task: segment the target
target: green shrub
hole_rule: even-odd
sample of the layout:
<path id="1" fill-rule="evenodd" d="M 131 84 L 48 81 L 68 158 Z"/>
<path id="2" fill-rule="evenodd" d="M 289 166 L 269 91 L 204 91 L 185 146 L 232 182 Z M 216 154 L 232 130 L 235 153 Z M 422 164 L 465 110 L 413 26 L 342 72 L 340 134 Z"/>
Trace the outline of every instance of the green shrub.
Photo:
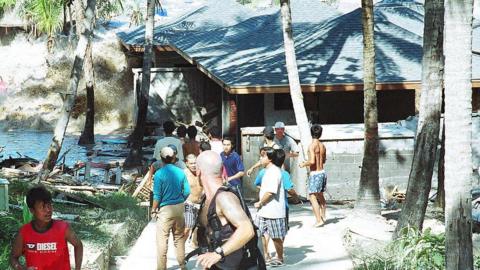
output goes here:
<path id="1" fill-rule="evenodd" d="M 411 228 L 405 228 L 400 232 L 400 237 L 389 244 L 385 255 L 376 255 L 358 259 L 362 262 L 354 268 L 358 270 L 375 270 L 379 269 L 386 270 L 438 270 L 445 269 L 445 234 L 433 234 L 429 227 L 422 233 L 415 229 Z"/>

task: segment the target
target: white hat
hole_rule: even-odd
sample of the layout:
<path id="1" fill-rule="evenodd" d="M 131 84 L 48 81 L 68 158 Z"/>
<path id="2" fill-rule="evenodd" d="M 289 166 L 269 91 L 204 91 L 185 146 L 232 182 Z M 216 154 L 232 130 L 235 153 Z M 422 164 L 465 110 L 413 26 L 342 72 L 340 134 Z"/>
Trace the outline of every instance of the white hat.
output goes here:
<path id="1" fill-rule="evenodd" d="M 275 129 L 285 128 L 285 124 L 284 123 L 279 121 L 280 122 L 276 122 L 274 126 Z"/>
<path id="2" fill-rule="evenodd" d="M 173 157 L 175 154 L 173 149 L 167 146 L 162 148 L 160 153 L 161 157 L 165 159 L 169 157 Z"/>

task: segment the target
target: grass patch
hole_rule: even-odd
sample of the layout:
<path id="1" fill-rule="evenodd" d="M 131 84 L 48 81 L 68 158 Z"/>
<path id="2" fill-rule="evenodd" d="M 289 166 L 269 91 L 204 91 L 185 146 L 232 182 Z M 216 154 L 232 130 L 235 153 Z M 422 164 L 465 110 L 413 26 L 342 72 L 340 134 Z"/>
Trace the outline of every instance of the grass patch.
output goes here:
<path id="1" fill-rule="evenodd" d="M 129 223 L 129 230 L 126 235 L 127 239 L 131 239 L 137 236 L 146 223 L 146 219 L 145 210 L 137 205 L 138 201 L 126 193 L 119 192 L 91 196 L 80 193 L 75 194 L 81 197 L 88 199 L 102 205 L 106 209 L 92 208 L 88 206 L 74 206 L 67 204 L 53 202 L 54 213 L 71 214 L 77 215 L 81 218 L 77 221 L 69 222 L 73 229 L 84 243 L 88 243 L 102 247 L 109 241 L 112 240 L 113 234 L 110 227 L 114 224 L 125 222 Z M 9 213 L 0 214 L 0 269 L 9 269 L 8 264 L 11 245 L 15 236 L 19 229 L 24 223 L 23 211 L 19 209 L 11 209 Z M 11 181 L 9 188 L 9 199 L 11 204 L 22 205 L 24 197 L 30 186 L 29 182 Z M 54 198 L 56 194 L 52 194 Z"/>

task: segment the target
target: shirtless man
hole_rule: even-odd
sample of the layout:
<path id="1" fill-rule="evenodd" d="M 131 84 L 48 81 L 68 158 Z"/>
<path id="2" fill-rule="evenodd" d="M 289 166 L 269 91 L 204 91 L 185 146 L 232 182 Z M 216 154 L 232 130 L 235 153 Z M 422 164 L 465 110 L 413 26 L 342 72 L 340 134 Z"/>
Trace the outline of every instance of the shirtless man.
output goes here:
<path id="1" fill-rule="evenodd" d="M 300 164 L 299 163 L 300 168 L 310 166 L 310 172 L 308 189 L 309 197 L 316 220 L 315 227 L 320 227 L 326 222 L 326 202 L 323 193 L 326 190 L 327 176 L 324 170 L 324 164 L 326 161 L 326 149 L 322 142 L 319 140 L 322 134 L 322 127 L 318 124 L 314 124 L 311 128 L 312 142 L 309 147 L 308 154 L 308 160 Z"/>
<path id="2" fill-rule="evenodd" d="M 190 188 L 190 194 L 185 203 L 185 236 L 188 237 L 191 231 L 194 227 L 196 222 L 202 198 L 203 193 L 203 189 L 200 184 L 198 178 L 196 174 L 196 156 L 192 154 L 188 154 L 186 158 L 186 168 L 184 169 Z"/>
<path id="3" fill-rule="evenodd" d="M 186 132 L 188 136 L 189 139 L 185 141 L 185 142 L 182 147 L 183 147 L 183 152 L 185 156 L 190 155 L 188 154 L 193 154 L 197 156 L 199 155 L 200 151 L 199 147 L 200 143 L 201 142 L 196 141 L 197 129 L 195 126 L 189 126 Z"/>
<path id="4" fill-rule="evenodd" d="M 216 237 L 223 239 L 215 239 L 222 243 L 222 245 L 214 247 L 214 251 L 205 253 L 199 256 L 197 260 L 197 266 L 201 265 L 202 268 L 219 269 L 246 269 L 239 266 L 243 255 L 243 248 L 255 235 L 252 223 L 243 209 L 237 196 L 233 193 L 225 190 L 221 188 L 223 183 L 222 178 L 222 161 L 220 155 L 212 151 L 203 151 L 197 159 L 197 175 L 200 179 L 200 183 L 204 189 L 206 197 L 206 201 L 201 213 L 200 218 L 201 227 L 206 228 L 205 238 Z M 211 222 L 216 219 L 207 219 L 207 211 L 209 210 L 216 214 L 221 224 L 221 231 L 223 232 L 218 235 L 211 233 L 213 229 Z M 210 244 L 214 239 L 209 239 Z"/>

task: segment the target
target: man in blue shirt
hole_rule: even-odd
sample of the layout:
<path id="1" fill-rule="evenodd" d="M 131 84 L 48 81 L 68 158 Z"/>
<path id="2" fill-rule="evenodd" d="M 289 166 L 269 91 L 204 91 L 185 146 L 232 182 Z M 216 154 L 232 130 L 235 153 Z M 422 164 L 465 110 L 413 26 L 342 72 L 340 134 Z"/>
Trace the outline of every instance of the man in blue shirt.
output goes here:
<path id="1" fill-rule="evenodd" d="M 167 146 L 161 149 L 160 154 L 162 162 L 166 165 L 155 173 L 154 177 L 153 194 L 152 217 L 157 218 L 156 229 L 157 227 L 157 269 L 166 269 L 168 239 L 171 230 L 173 234 L 174 244 L 176 250 L 177 260 L 181 269 L 186 269 L 184 260 L 185 254 L 185 246 L 184 231 L 185 227 L 184 216 L 184 202 L 190 193 L 190 187 L 184 171 L 172 164 L 175 160 L 175 153 L 173 149 Z"/>
<path id="2" fill-rule="evenodd" d="M 228 177 L 227 179 L 228 183 L 237 188 L 241 192 L 241 179 L 244 175 L 244 171 L 245 171 L 243 163 L 240 157 L 233 149 L 233 141 L 230 137 L 225 137 L 222 142 L 224 150 L 221 154 L 222 161 Z"/>

